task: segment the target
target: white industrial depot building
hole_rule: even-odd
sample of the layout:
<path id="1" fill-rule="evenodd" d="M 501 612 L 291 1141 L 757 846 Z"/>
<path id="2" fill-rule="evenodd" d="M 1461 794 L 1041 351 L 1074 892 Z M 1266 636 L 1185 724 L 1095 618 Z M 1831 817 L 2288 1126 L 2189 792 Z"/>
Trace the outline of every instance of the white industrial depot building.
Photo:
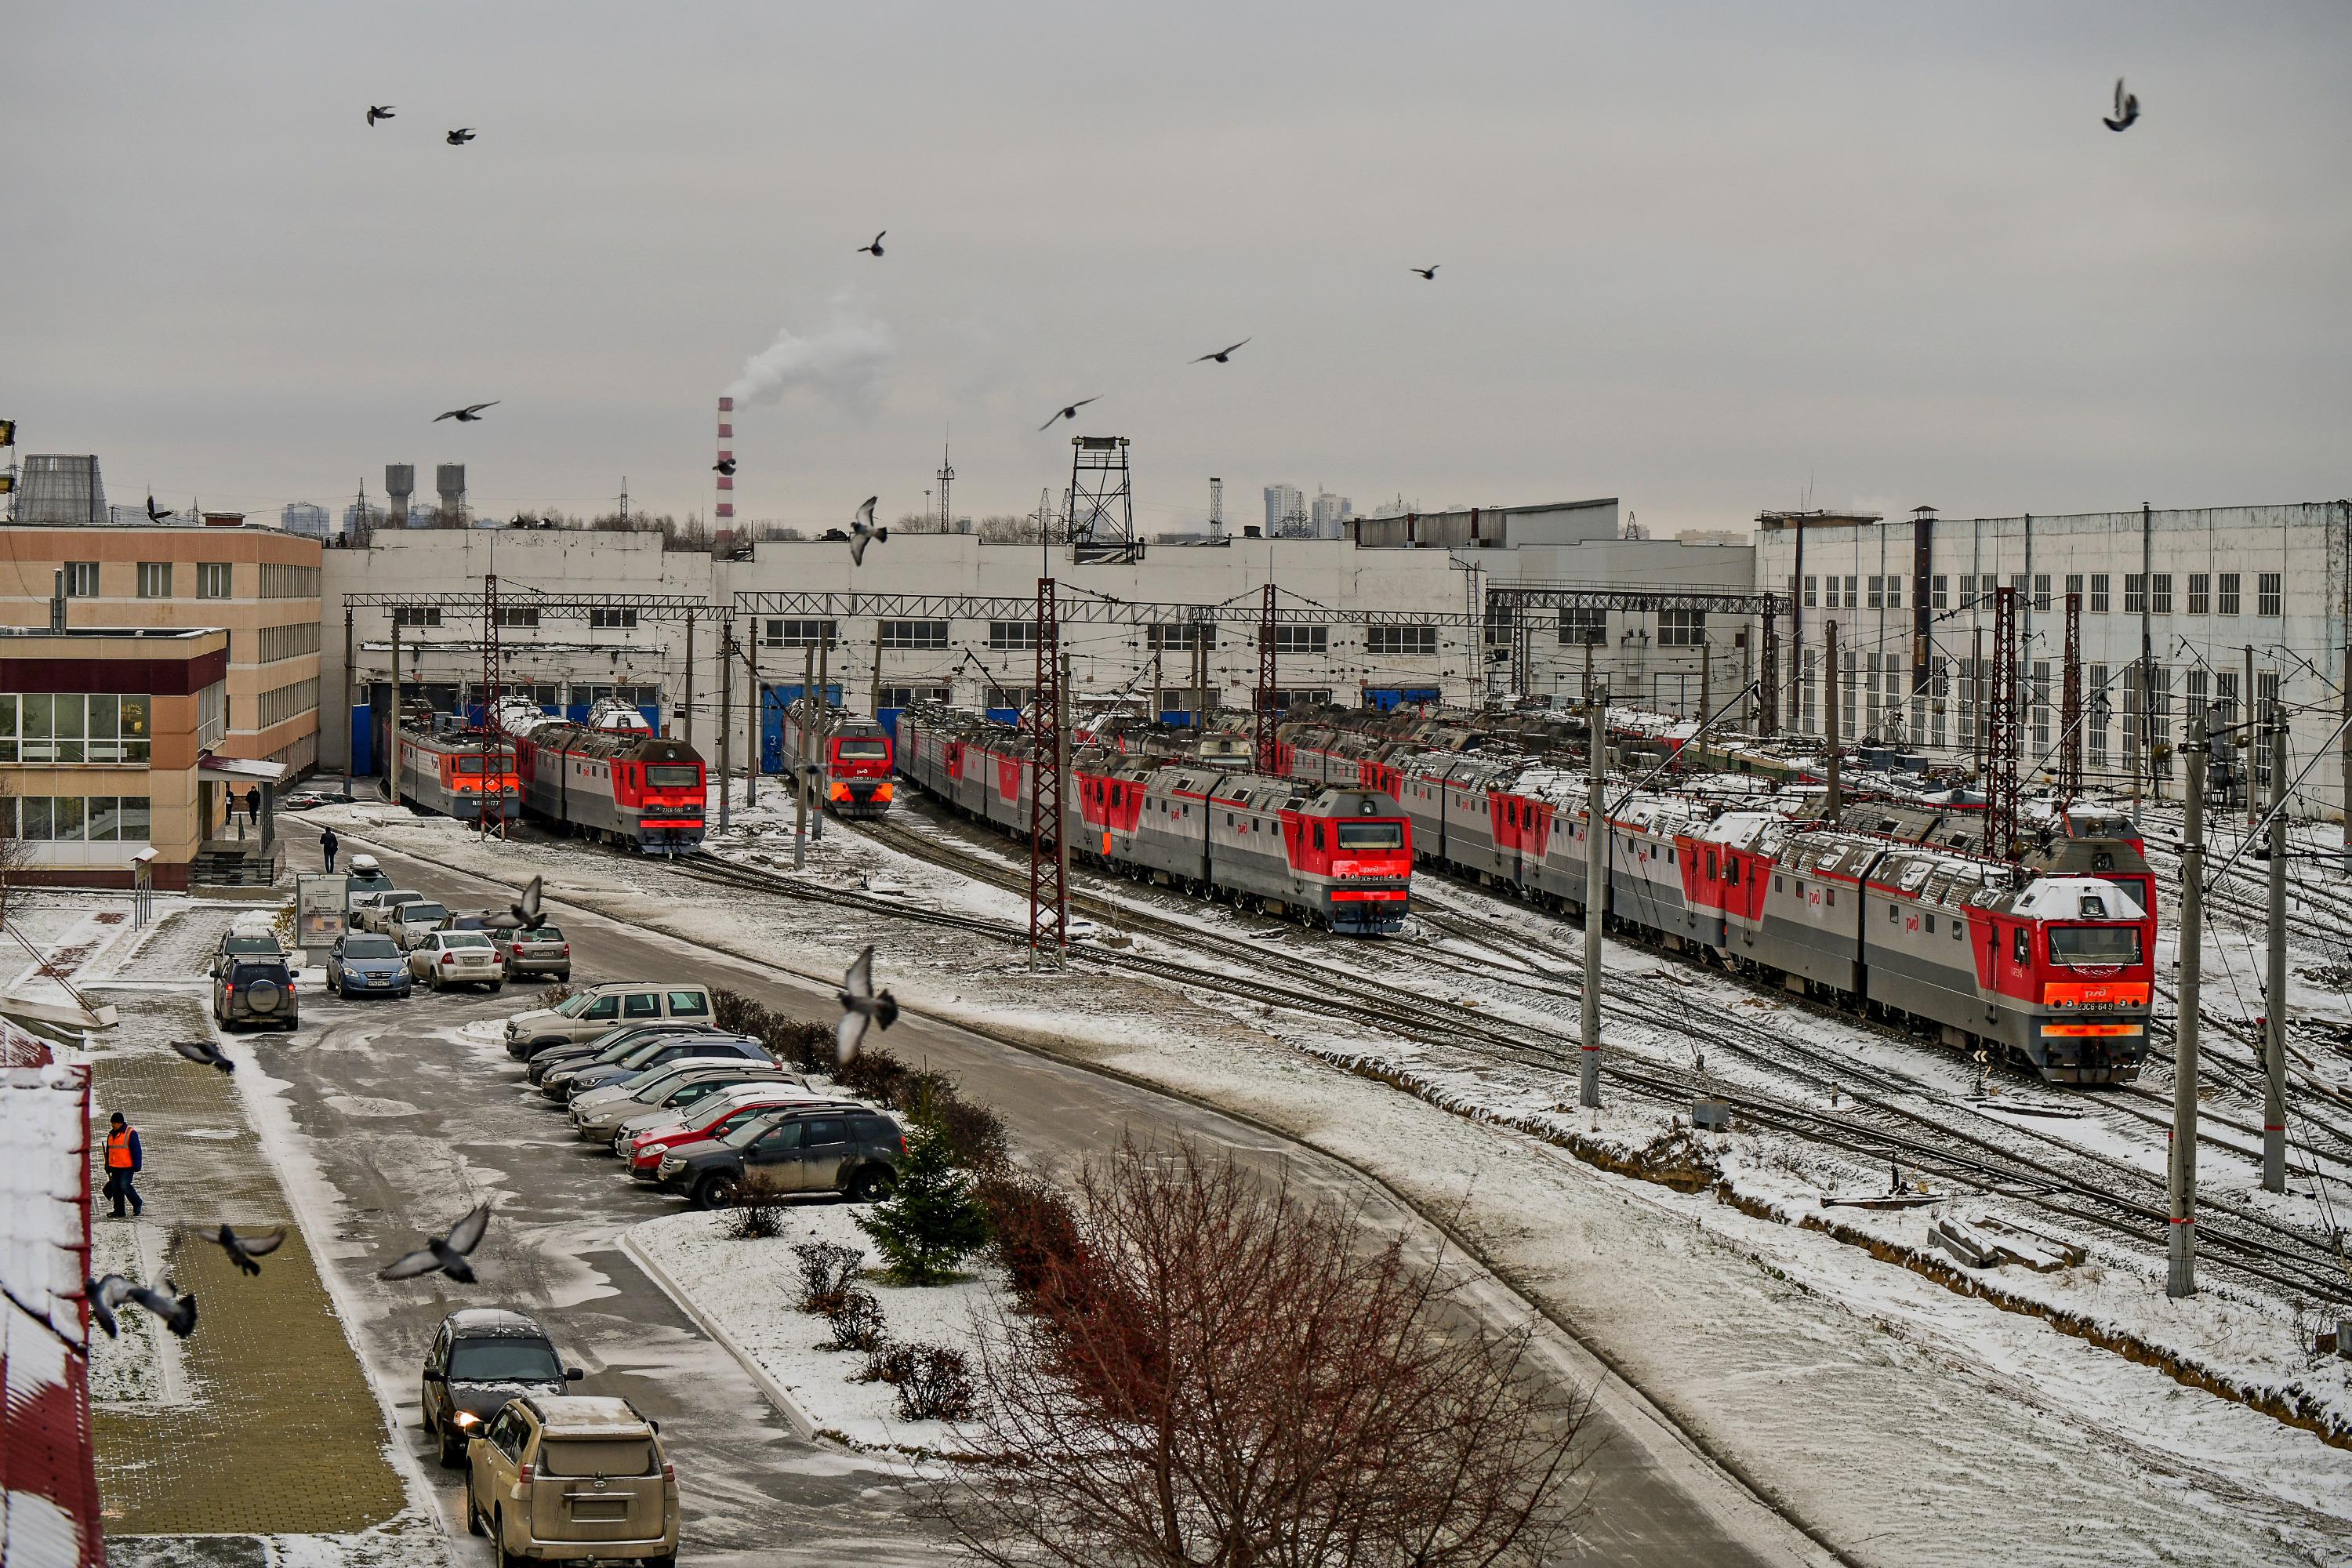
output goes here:
<path id="1" fill-rule="evenodd" d="M 713 753 L 719 710 L 716 620 L 739 593 L 850 593 L 1033 598 L 1046 568 L 1068 594 L 1180 605 L 1254 604 L 1270 578 L 1292 610 L 1314 605 L 1483 618 L 1488 588 L 1508 583 L 1752 592 L 1753 551 L 1740 545 L 1619 539 L 1619 503 L 1612 500 L 1350 521 L 1361 537 L 1332 541 L 1229 537 L 1218 542 L 1150 545 L 1139 562 L 1078 565 L 1058 546 L 1043 566 L 1037 543 L 986 543 L 971 533 L 893 534 L 854 567 L 842 542 L 761 542 L 741 561 L 663 549 L 661 536 L 562 530 L 399 531 L 377 533 L 372 548 L 325 552 L 321 704 L 331 709 L 344 688 L 345 596 L 355 594 L 476 594 L 494 570 L 509 608 L 500 629 L 504 686 L 572 709 L 607 694 L 656 709 L 663 723 Z M 846 706 L 894 708 L 927 696 L 996 708 L 1017 706 L 1035 680 L 1027 625 L 866 619 L 833 626 L 827 674 Z M 1278 661 L 1282 689 L 1341 700 L 1475 701 L 1508 676 L 1467 625 L 1370 628 L 1339 624 L 1286 629 Z M 1601 618 L 1591 665 L 1620 694 L 1679 709 L 1698 701 L 1704 657 L 1726 696 L 1755 638 L 1748 626 L 1614 611 Z M 1165 707 L 1181 708 L 1193 654 L 1173 639 L 1156 649 L 1146 627 L 1087 624 L 1064 628 L 1077 692 L 1117 692 L 1157 665 Z M 471 698 L 484 673 L 482 617 L 451 608 L 401 626 L 403 685 L 448 710 Z M 530 624 L 530 595 L 681 595 L 710 605 L 695 630 L 690 715 L 686 624 L 623 615 Z M 1528 637 L 1528 686 L 1538 693 L 1580 696 L 1588 656 L 1586 623 L 1551 611 Z M 786 696 L 796 694 L 815 627 L 801 617 L 757 616 L 760 680 Z M 393 611 L 366 605 L 350 614 L 353 704 L 366 706 L 389 676 Z M 1258 670 L 1254 632 L 1228 626 L 1209 650 L 1210 680 L 1226 705 L 1248 705 Z M 349 725 L 322 723 L 323 766 L 343 767 L 353 755 Z M 751 672 L 738 661 L 732 695 L 739 748 Z"/>
<path id="2" fill-rule="evenodd" d="M 1783 637 L 1783 711 L 1803 733 L 1822 733 L 1825 704 L 1835 696 L 1845 739 L 1882 741 L 1964 763 L 1975 751 L 1981 695 L 1971 666 L 1980 646 L 1990 668 L 1996 587 L 2019 589 L 2022 775 L 2045 776 L 2053 769 L 2063 724 L 2065 595 L 2082 595 L 2085 781 L 2125 795 L 2137 772 L 2143 792 L 2177 799 L 2187 714 L 2206 708 L 2219 725 L 2246 718 L 2245 698 L 2278 698 L 2291 710 L 2290 771 L 2300 812 L 2338 814 L 2344 780 L 2335 740 L 2346 707 L 2346 653 L 2352 637 L 2352 502 L 2337 502 L 1975 519 L 1939 518 L 1924 509 L 1910 519 L 1767 512 L 1758 521 L 1758 581 L 1789 595 L 1795 608 Z M 1827 626 L 1837 623 L 1842 679 L 1832 685 L 1823 659 Z M 2268 759 L 2257 746 L 2250 772 L 2257 791 L 2268 795 Z M 2137 661 L 2147 655 L 2145 752 Z"/>

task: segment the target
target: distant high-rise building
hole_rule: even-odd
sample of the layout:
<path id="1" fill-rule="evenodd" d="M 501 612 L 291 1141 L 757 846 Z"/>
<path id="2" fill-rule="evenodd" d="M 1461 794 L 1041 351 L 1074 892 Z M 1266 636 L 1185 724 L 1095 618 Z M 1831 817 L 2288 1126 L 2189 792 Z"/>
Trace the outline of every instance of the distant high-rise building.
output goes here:
<path id="1" fill-rule="evenodd" d="M 292 502 L 284 506 L 281 511 L 281 529 L 289 533 L 323 540 L 330 535 L 331 514 L 326 508 L 309 502 Z"/>
<path id="2" fill-rule="evenodd" d="M 1345 535 L 1345 520 L 1353 516 L 1351 500 L 1323 491 L 1318 494 L 1313 502 L 1310 516 L 1314 537 L 1320 539 L 1339 539 Z"/>
<path id="3" fill-rule="evenodd" d="M 1304 512 L 1305 494 L 1297 487 L 1287 485 L 1273 485 L 1265 488 L 1265 533 L 1269 538 L 1281 536 L 1285 520 Z"/>

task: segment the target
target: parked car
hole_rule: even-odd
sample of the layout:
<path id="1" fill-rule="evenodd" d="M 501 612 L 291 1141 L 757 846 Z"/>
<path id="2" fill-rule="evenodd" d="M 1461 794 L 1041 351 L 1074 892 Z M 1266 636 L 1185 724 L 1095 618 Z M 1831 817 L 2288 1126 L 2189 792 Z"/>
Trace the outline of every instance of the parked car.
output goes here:
<path id="1" fill-rule="evenodd" d="M 688 1036 L 649 1041 L 612 1063 L 583 1063 L 556 1069 L 541 1081 L 541 1093 L 562 1104 L 574 1095 L 610 1084 L 622 1082 L 685 1057 L 738 1057 L 759 1063 L 771 1062 L 763 1044 L 754 1038 L 699 1031 Z"/>
<path id="2" fill-rule="evenodd" d="M 329 951 L 325 964 L 327 986 L 347 999 L 361 994 L 411 995 L 414 987 L 410 973 L 394 942 L 389 937 L 369 932 L 347 932 L 335 940 Z"/>
<path id="3" fill-rule="evenodd" d="M 568 982 L 572 973 L 571 944 L 562 929 L 550 923 L 534 930 L 505 931 L 504 955 L 509 976 L 541 975 Z"/>
<path id="4" fill-rule="evenodd" d="M 568 1106 L 575 1126 L 584 1140 L 593 1142 L 610 1142 L 623 1129 L 679 1112 L 720 1089 L 749 1083 L 784 1083 L 803 1086 L 806 1080 L 782 1068 L 720 1058 L 682 1058 L 646 1075 L 632 1089 L 610 1086 L 576 1096 Z"/>
<path id="5" fill-rule="evenodd" d="M 426 901 L 425 895 L 412 889 L 393 888 L 378 890 L 373 898 L 355 908 L 354 921 L 362 928 L 386 934 L 393 934 L 391 922 L 399 909 L 409 903 Z"/>
<path id="6" fill-rule="evenodd" d="M 404 950 L 412 948 L 418 942 L 436 931 L 448 914 L 446 906 L 433 900 L 419 900 L 402 904 L 385 919 L 385 929 Z"/>
<path id="7" fill-rule="evenodd" d="M 903 1131 L 891 1118 L 856 1106 L 827 1105 L 779 1112 L 772 1121 L 754 1121 L 715 1143 L 665 1156 L 656 1171 L 659 1181 L 702 1209 L 728 1206 L 743 1192 L 779 1195 L 839 1193 L 858 1203 L 879 1201 L 895 1184 L 905 1146 Z"/>
<path id="8" fill-rule="evenodd" d="M 649 1183 L 657 1182 L 659 1163 L 668 1153 L 682 1153 L 719 1141 L 752 1121 L 768 1121 L 779 1111 L 825 1100 L 808 1090 L 782 1086 L 766 1086 L 757 1089 L 726 1093 L 708 1099 L 682 1120 L 638 1132 L 625 1143 L 616 1137 L 615 1151 L 625 1162 L 633 1180 Z"/>
<path id="9" fill-rule="evenodd" d="M 553 1068 L 599 1057 L 609 1051 L 614 1053 L 609 1059 L 619 1059 L 615 1047 L 661 1036 L 719 1032 L 706 1025 L 683 1025 L 659 1021 L 613 1027 L 583 1044 L 551 1046 L 530 1056 L 526 1069 L 529 1081 L 539 1084 Z"/>
<path id="10" fill-rule="evenodd" d="M 277 1026 L 291 1031 L 299 1026 L 299 1004 L 292 974 L 283 957 L 237 955 L 227 962 L 214 984 L 213 1016 L 225 1029 L 245 1025 Z"/>
<path id="11" fill-rule="evenodd" d="M 526 1058 L 544 1046 L 584 1042 L 617 1024 L 669 1020 L 707 1025 L 713 1016 L 709 991 L 700 984 L 663 984 L 643 982 L 624 982 L 601 984 L 552 1008 L 524 1012 L 509 1020 L 505 1035 L 510 1052 Z"/>
<path id="12" fill-rule="evenodd" d="M 453 1469 L 464 1463 L 467 1439 L 480 1432 L 508 1401 L 521 1394 L 562 1394 L 584 1373 L 562 1363 L 545 1329 L 528 1315 L 502 1309 L 475 1308 L 455 1311 L 443 1320 L 426 1353 L 421 1375 L 421 1403 L 425 1431 L 436 1440 L 440 1464 Z"/>
<path id="13" fill-rule="evenodd" d="M 354 804 L 357 798 L 351 789 L 348 780 L 337 779 L 315 779 L 297 786 L 280 797 L 278 803 L 278 810 L 291 812 L 308 811 L 323 805 Z"/>
<path id="14" fill-rule="evenodd" d="M 360 853 L 351 857 L 347 864 L 348 891 L 353 903 L 362 893 L 377 893 L 394 889 L 394 885 L 373 854 Z"/>
<path id="15" fill-rule="evenodd" d="M 210 970 L 216 978 L 224 973 L 232 962 L 239 958 L 276 958 L 282 963 L 287 956 L 272 927 L 266 918 L 249 916 L 237 920 L 218 942 Z"/>
<path id="16" fill-rule="evenodd" d="M 468 1446 L 465 1509 L 470 1531 L 491 1537 L 500 1562 L 637 1559 L 648 1568 L 674 1568 L 678 1539 L 678 1488 L 659 1438 L 657 1425 L 642 1417 L 625 1399 L 531 1394 L 509 1401 Z"/>
<path id="17" fill-rule="evenodd" d="M 503 975 L 497 953 L 488 937 L 481 932 L 434 931 L 424 933 L 407 952 L 406 962 L 411 978 L 423 981 L 430 991 L 454 984 L 479 984 L 494 994 L 501 988 Z"/>

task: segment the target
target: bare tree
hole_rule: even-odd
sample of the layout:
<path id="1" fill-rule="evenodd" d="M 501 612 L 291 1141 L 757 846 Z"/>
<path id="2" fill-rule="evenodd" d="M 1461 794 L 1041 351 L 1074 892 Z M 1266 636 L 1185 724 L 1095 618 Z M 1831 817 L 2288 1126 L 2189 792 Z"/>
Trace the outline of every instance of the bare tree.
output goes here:
<path id="1" fill-rule="evenodd" d="M 1017 514 L 991 514 L 982 518 L 976 525 L 977 535 L 985 542 L 999 543 L 1035 542 L 1037 536 L 1037 522 L 1034 517 Z"/>
<path id="2" fill-rule="evenodd" d="M 37 860 L 33 845 L 19 835 L 19 807 L 15 789 L 7 780 L 0 778 L 0 928 L 4 928 L 13 911 L 13 893 L 26 883 L 26 872 Z"/>
<path id="3" fill-rule="evenodd" d="M 1528 1330 L 1494 1330 L 1454 1299 L 1459 1276 L 1442 1260 L 1413 1261 L 1399 1241 L 1367 1248 L 1360 1206 L 1306 1200 L 1284 1180 L 1268 1184 L 1183 1142 L 1161 1150 L 1126 1145 L 1080 1177 L 1074 1203 L 1058 1214 L 1034 1193 L 999 1211 L 1020 1302 L 991 1324 L 980 1357 L 981 1407 L 965 1444 L 984 1457 L 944 1484 L 940 1507 L 965 1547 L 986 1563 L 1293 1568 L 1469 1568 L 1535 1563 L 1582 1510 L 1582 1395 L 1557 1391 L 1532 1361 Z"/>

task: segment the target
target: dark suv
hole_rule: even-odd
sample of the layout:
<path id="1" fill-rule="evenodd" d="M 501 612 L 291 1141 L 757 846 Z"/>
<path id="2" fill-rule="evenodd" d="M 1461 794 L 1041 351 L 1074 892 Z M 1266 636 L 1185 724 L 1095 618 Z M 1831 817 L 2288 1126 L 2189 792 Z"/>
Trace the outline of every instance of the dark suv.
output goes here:
<path id="1" fill-rule="evenodd" d="M 701 1209 L 725 1207 L 745 1193 L 766 1195 L 839 1194 L 858 1204 L 881 1200 L 894 1186 L 905 1146 L 903 1131 L 891 1118 L 849 1101 L 796 1107 L 742 1126 L 719 1142 L 665 1158 L 657 1168 L 657 1179 Z"/>
<path id="2" fill-rule="evenodd" d="M 225 956 L 214 984 L 213 1014 L 215 1022 L 226 1029 L 244 1025 L 276 1026 L 292 1031 L 299 1026 L 299 1004 L 291 973 L 282 957 L 253 956 Z"/>
<path id="3" fill-rule="evenodd" d="M 457 1310 L 443 1321 L 425 1356 L 421 1379 L 421 1399 L 425 1428 L 436 1440 L 441 1466 L 455 1468 L 464 1462 L 467 1444 L 509 1400 L 530 1394 L 562 1394 L 584 1373 L 563 1365 L 544 1329 L 528 1315 L 500 1309 L 477 1308 Z"/>
<path id="4" fill-rule="evenodd" d="M 761 1066 L 773 1062 L 762 1043 L 754 1037 L 699 1030 L 689 1034 L 657 1037 L 642 1042 L 616 1058 L 562 1064 L 541 1078 L 541 1094 L 561 1103 L 594 1089 L 617 1083 L 685 1058 L 739 1058 Z"/>

